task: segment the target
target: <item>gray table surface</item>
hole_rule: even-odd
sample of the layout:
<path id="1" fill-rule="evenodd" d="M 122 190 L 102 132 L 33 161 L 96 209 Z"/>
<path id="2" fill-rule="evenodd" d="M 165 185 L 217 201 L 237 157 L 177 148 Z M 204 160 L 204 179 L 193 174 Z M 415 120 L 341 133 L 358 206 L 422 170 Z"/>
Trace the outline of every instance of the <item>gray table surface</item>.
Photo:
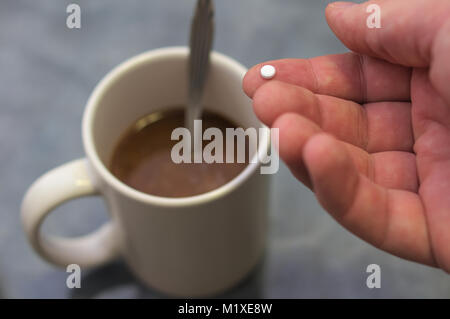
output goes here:
<path id="1" fill-rule="evenodd" d="M 165 297 L 139 283 L 120 260 L 104 267 L 82 272 L 82 288 L 70 290 L 65 285 L 67 273 L 44 262 L 34 253 L 26 241 L 20 223 L 19 208 L 23 194 L 32 181 L 49 169 L 83 155 L 80 126 L 84 105 L 95 84 L 113 67 L 124 60 L 143 51 L 160 47 L 186 44 L 194 0 L 97 0 L 93 1 L 29 0 L 0 0 L 0 298 L 140 298 Z M 340 226 L 321 209 L 312 193 L 296 181 L 284 166 L 273 179 L 270 213 L 270 238 L 266 256 L 256 271 L 238 286 L 220 297 L 255 297 L 270 298 L 335 297 L 391 298 L 424 297 L 450 298 L 450 277 L 439 270 L 402 260 L 376 249 L 355 237 Z M 347 51 L 329 30 L 324 17 L 324 8 L 329 1 L 308 0 L 217 0 L 215 49 L 233 57 L 248 66 L 270 59 L 290 57 L 309 57 Z M 108 218 L 101 198 L 75 200 L 61 207 L 45 221 L 45 231 L 63 235 L 80 235 L 93 230 Z M 82 29 L 69 31 L 66 26 L 66 7 L 71 1 L 80 4 L 82 12 Z M 366 266 L 373 263 L 380 264 L 382 272 L 382 285 L 380 289 L 367 289 L 366 284 Z"/>

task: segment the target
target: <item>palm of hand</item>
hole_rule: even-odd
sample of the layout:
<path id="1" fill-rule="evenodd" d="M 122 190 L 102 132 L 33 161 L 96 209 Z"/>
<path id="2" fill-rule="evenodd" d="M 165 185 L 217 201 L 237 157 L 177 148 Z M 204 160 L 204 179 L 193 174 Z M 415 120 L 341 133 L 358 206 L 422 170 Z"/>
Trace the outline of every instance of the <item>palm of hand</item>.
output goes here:
<path id="1" fill-rule="evenodd" d="M 330 27 L 343 44 L 355 53 L 319 57 L 307 60 L 294 59 L 270 61 L 277 69 L 277 75 L 269 83 L 259 76 L 261 65 L 256 65 L 245 76 L 243 86 L 248 96 L 252 98 L 255 113 L 266 125 L 279 128 L 279 154 L 297 179 L 312 189 L 321 204 L 339 223 L 358 236 L 379 248 L 401 257 L 441 268 L 450 273 L 450 147 L 450 65 L 448 61 L 450 24 L 450 3 L 446 0 L 403 0 L 396 1 L 379 0 L 358 4 L 337 2 L 327 6 L 325 14 Z M 373 2 L 378 5 L 382 14 L 383 28 L 371 29 L 366 27 L 367 6 Z"/>
<path id="2" fill-rule="evenodd" d="M 419 186 L 417 195 L 420 199 L 421 206 L 415 209 L 422 210 L 425 217 L 428 233 L 430 254 L 433 258 L 435 265 L 449 266 L 450 250 L 446 234 L 450 228 L 450 107 L 436 91 L 430 81 L 427 70 L 419 69 L 413 69 L 411 84 L 411 104 L 412 126 L 414 137 L 414 148 Z"/>
<path id="3" fill-rule="evenodd" d="M 411 69 L 368 57 L 350 53 L 304 60 L 291 59 L 268 62 L 277 67 L 277 78 L 268 82 L 258 77 L 259 65 L 250 70 L 244 80 L 244 90 L 253 100 L 255 112 L 266 125 L 280 128 L 279 154 L 296 177 L 306 185 L 312 188 L 324 208 L 340 223 L 355 234 L 376 246 L 398 256 L 430 265 L 438 265 L 445 269 L 450 266 L 450 251 L 447 247 L 448 239 L 446 233 L 450 225 L 450 136 L 450 108 L 433 88 L 428 76 L 428 69 Z M 333 135 L 338 141 L 325 137 L 321 132 Z"/>

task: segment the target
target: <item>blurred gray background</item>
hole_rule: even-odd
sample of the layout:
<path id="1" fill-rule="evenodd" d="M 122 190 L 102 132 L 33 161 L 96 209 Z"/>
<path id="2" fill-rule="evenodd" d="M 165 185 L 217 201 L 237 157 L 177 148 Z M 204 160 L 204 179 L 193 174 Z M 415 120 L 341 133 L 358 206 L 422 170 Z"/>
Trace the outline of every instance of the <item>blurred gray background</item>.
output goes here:
<path id="1" fill-rule="evenodd" d="M 0 0 L 0 297 L 9 298 L 140 298 L 165 297 L 137 282 L 121 261 L 82 273 L 82 288 L 70 290 L 65 285 L 67 273 L 44 262 L 34 253 L 26 241 L 20 223 L 19 207 L 22 197 L 28 186 L 45 171 L 83 155 L 80 127 L 84 105 L 96 83 L 112 68 L 126 59 L 141 52 L 160 47 L 187 44 L 191 14 L 195 0 L 79 0 L 75 1 L 49 0 Z M 256 271 L 238 286 L 220 297 L 287 298 L 318 297 L 406 298 L 424 297 L 450 298 L 450 277 L 439 270 L 402 260 L 375 249 L 343 229 L 320 208 L 311 192 L 296 181 L 284 166 L 273 179 L 270 215 L 270 238 L 266 256 Z M 291 57 L 309 57 L 347 51 L 329 30 L 324 18 L 324 9 L 329 1 L 309 0 L 216 0 L 216 30 L 215 49 L 236 59 L 249 67 L 264 60 Z M 58 208 L 43 225 L 46 232 L 72 236 L 84 234 L 95 229 L 107 219 L 106 209 L 100 197 L 73 201 Z M 70 2 L 79 3 L 82 11 L 82 30 L 69 30 L 66 26 L 66 7 Z M 382 272 L 381 289 L 366 288 L 366 266 L 373 263 L 380 264 Z"/>

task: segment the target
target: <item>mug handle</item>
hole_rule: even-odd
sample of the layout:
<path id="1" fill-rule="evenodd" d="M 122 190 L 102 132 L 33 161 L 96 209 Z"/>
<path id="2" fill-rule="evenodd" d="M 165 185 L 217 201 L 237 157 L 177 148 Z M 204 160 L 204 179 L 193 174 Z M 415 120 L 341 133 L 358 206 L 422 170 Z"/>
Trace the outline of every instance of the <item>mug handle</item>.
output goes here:
<path id="1" fill-rule="evenodd" d="M 66 238 L 44 235 L 41 231 L 41 226 L 46 216 L 56 207 L 69 200 L 84 196 L 100 195 L 99 191 L 88 176 L 86 167 L 87 163 L 85 158 L 69 162 L 46 173 L 38 179 L 31 185 L 23 199 L 21 210 L 22 223 L 29 242 L 41 257 L 58 266 L 66 267 L 70 264 L 77 264 L 81 267 L 90 267 L 106 263 L 119 255 L 119 248 L 116 230 L 113 223 L 109 222 L 90 234 L 75 238 Z"/>

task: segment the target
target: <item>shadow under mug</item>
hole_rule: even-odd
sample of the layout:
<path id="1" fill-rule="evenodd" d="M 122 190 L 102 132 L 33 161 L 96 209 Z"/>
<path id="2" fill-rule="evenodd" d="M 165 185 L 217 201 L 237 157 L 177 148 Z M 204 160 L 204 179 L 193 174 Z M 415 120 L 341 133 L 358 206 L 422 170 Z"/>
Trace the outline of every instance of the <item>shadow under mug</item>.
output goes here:
<path id="1" fill-rule="evenodd" d="M 24 229 L 30 243 L 40 256 L 53 264 L 64 267 L 70 264 L 78 264 L 81 268 L 100 265 L 120 256 L 124 259 L 134 274 L 148 285 L 165 293 L 180 296 L 205 296 L 221 292 L 235 285 L 249 273 L 258 262 L 264 251 L 266 239 L 269 176 L 259 174 L 260 160 L 250 164 L 235 178 L 221 187 L 200 195 L 182 198 L 168 198 L 149 195 L 138 191 L 121 182 L 108 169 L 108 162 L 114 147 L 123 132 L 138 119 L 153 112 L 186 104 L 187 98 L 187 68 L 188 48 L 174 47 L 153 50 L 132 58 L 113 69 L 97 86 L 88 100 L 82 123 L 82 134 L 86 158 L 76 160 L 49 171 L 32 184 L 23 199 L 21 215 Z M 214 52 L 211 56 L 211 67 L 205 90 L 204 102 L 205 108 L 227 117 L 242 127 L 264 127 L 257 119 L 252 111 L 251 102 L 242 91 L 241 84 L 246 68 L 227 56 Z M 52 209 L 68 200 L 87 195 L 102 195 L 107 205 L 111 220 L 93 233 L 77 238 L 64 238 L 47 235 L 41 232 L 42 222 Z M 270 135 L 268 128 L 259 143 L 258 154 L 252 154 L 259 159 L 268 154 Z"/>

